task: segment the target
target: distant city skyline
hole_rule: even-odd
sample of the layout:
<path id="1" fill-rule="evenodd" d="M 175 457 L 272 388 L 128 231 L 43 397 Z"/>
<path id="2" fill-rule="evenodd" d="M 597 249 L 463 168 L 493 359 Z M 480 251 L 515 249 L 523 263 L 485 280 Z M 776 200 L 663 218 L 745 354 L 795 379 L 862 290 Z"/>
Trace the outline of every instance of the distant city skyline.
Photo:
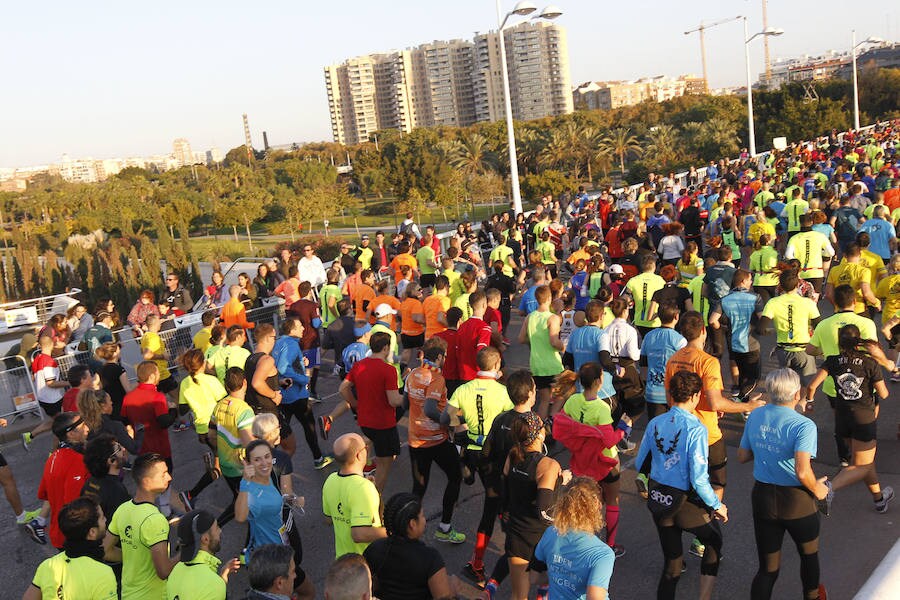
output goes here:
<path id="1" fill-rule="evenodd" d="M 277 0 L 259 5 L 225 1 L 196 0 L 186 4 L 163 0 L 149 12 L 144 6 L 86 0 L 80 3 L 14 3 L 7 6 L 0 27 L 0 59 L 6 91 L 0 106 L 0 167 L 18 167 L 59 162 L 62 156 L 105 158 L 170 153 L 173 139 L 186 138 L 194 148 L 218 147 L 225 151 L 243 143 L 241 113 L 248 113 L 255 147 L 262 148 L 262 131 L 267 131 L 271 145 L 331 140 L 331 123 L 322 78 L 322 67 L 359 55 L 410 47 L 436 40 L 465 39 L 497 28 L 494 0 L 459 0 L 451 4 L 393 0 L 390 8 L 363 0 L 310 4 Z M 631 79 L 660 75 L 702 74 L 697 34 L 685 36 L 683 32 L 706 22 L 746 13 L 753 32 L 761 29 L 760 0 L 726 0 L 714 4 L 693 0 L 608 5 L 590 0 L 554 0 L 565 13 L 555 22 L 567 28 L 573 87 L 588 81 Z M 900 31 L 900 11 L 879 7 L 872 12 L 846 10 L 846 2 L 822 0 L 812 13 L 806 5 L 769 3 L 769 25 L 783 28 L 786 34 L 771 41 L 772 59 L 847 50 L 854 27 L 860 40 L 873 36 L 896 40 Z M 710 88 L 744 84 L 742 25 L 737 21 L 707 31 Z M 751 44 L 753 77 L 763 70 L 762 43 Z M 516 1 L 504 0 L 504 8 L 509 11 Z"/>

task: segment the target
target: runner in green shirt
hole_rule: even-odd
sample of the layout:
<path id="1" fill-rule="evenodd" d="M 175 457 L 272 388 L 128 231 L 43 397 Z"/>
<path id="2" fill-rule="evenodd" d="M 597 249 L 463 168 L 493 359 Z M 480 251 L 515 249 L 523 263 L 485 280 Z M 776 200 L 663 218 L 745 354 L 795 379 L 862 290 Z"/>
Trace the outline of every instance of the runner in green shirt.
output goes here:
<path id="1" fill-rule="evenodd" d="M 495 418 L 502 413 L 514 408 L 505 386 L 497 381 L 500 371 L 501 355 L 495 348 L 488 346 L 478 351 L 477 360 L 479 371 L 475 379 L 459 386 L 448 401 L 446 412 L 450 418 L 450 425 L 456 427 L 458 433 L 464 433 L 468 436 L 467 446 L 470 451 L 480 451 L 489 432 Z"/>
<path id="2" fill-rule="evenodd" d="M 157 454 L 144 454 L 134 461 L 132 472 L 137 488 L 134 499 L 123 504 L 116 510 L 109 525 L 109 534 L 103 544 L 108 548 L 120 542 L 122 555 L 122 570 L 121 593 L 122 600 L 161 600 L 166 597 L 166 579 L 180 559 L 169 555 L 169 523 L 154 503 L 157 497 L 167 490 L 172 480 L 165 459 Z"/>
<path id="3" fill-rule="evenodd" d="M 499 260 L 503 263 L 503 273 L 512 278 L 514 272 L 513 271 L 514 262 L 512 258 L 513 250 L 506 245 L 507 238 L 506 234 L 501 233 L 499 239 L 499 245 L 494 248 L 491 252 L 489 258 L 491 264 Z"/>
<path id="4" fill-rule="evenodd" d="M 30 585 L 23 596 L 23 600 L 57 599 L 62 600 L 114 600 L 118 599 L 116 578 L 111 568 L 102 562 L 104 555 L 103 541 L 106 531 L 107 519 L 98 503 L 91 498 L 81 497 L 64 506 L 58 516 L 59 526 L 66 539 L 66 550 L 43 561 L 38 567 Z M 119 560 L 118 548 L 110 547 L 106 559 Z"/>
<path id="5" fill-rule="evenodd" d="M 178 526 L 178 541 L 181 561 L 173 569 L 166 582 L 167 600 L 226 600 L 226 588 L 229 576 L 240 568 L 239 558 L 233 558 L 220 568 L 222 561 L 214 555 L 221 549 L 221 529 L 213 516 L 204 510 L 194 510 L 184 515 L 180 520 Z"/>
<path id="6" fill-rule="evenodd" d="M 659 318 L 648 319 L 651 300 L 655 292 L 665 287 L 665 280 L 655 273 L 656 265 L 656 257 L 648 254 L 643 257 L 641 261 L 642 273 L 630 279 L 625 288 L 634 301 L 634 324 L 643 336 L 651 329 L 661 326 Z"/>
<path id="7" fill-rule="evenodd" d="M 562 318 L 550 311 L 551 292 L 548 286 L 542 285 L 535 290 L 535 298 L 539 307 L 527 316 L 520 331 L 518 343 L 530 345 L 529 365 L 537 387 L 537 413 L 546 420 L 550 410 L 551 389 L 556 376 L 564 370 L 560 354 L 566 348 L 559 336 Z"/>
<path id="8" fill-rule="evenodd" d="M 222 475 L 227 479 L 233 479 L 235 486 L 239 483 L 243 470 L 242 451 L 254 438 L 251 431 L 255 414 L 245 400 L 247 384 L 243 369 L 231 368 L 226 372 L 225 387 L 228 395 L 217 403 L 213 411 L 209 426 L 214 435 L 208 437 L 215 447 Z"/>
<path id="9" fill-rule="evenodd" d="M 341 291 L 338 285 L 340 277 L 340 273 L 330 268 L 326 273 L 326 284 L 319 290 L 320 308 L 323 329 L 339 318 L 340 314 L 336 304 L 343 298 Z"/>

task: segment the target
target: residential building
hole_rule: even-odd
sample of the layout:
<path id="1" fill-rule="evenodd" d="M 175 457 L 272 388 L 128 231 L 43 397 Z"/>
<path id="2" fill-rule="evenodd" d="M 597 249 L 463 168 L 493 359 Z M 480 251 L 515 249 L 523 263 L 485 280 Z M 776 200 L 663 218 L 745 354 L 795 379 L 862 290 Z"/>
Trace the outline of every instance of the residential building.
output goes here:
<path id="1" fill-rule="evenodd" d="M 173 158 L 177 161 L 179 166 L 187 166 L 193 164 L 194 160 L 193 153 L 190 144 L 187 139 L 179 138 L 173 141 Z"/>
<path id="2" fill-rule="evenodd" d="M 367 140 L 371 134 L 380 129 L 397 129 L 408 132 L 416 127 L 449 126 L 467 126 L 476 122 L 493 121 L 505 118 L 498 33 L 491 32 L 476 36 L 474 42 L 464 40 L 436 41 L 405 50 L 356 57 L 324 68 L 333 137 L 338 143 L 355 144 Z M 530 119 L 572 112 L 567 44 L 564 28 L 546 23 L 525 23 L 504 31 L 510 74 L 510 86 L 513 115 L 516 119 Z"/>
<path id="3" fill-rule="evenodd" d="M 658 76 L 629 81 L 586 82 L 573 91 L 573 102 L 577 108 L 591 110 L 606 110 L 638 104 L 645 101 L 661 102 L 688 94 L 705 93 L 706 84 L 703 78 L 690 75 L 683 75 L 676 78 Z"/>
<path id="4" fill-rule="evenodd" d="M 831 51 L 819 56 L 804 55 L 798 58 L 776 60 L 772 67 L 768 87 L 775 89 L 787 83 L 817 81 L 832 78 L 850 79 L 852 75 L 852 54 L 848 51 Z M 859 71 L 881 68 L 900 68 L 900 43 L 886 42 L 873 46 L 857 55 L 857 63 Z M 765 86 L 765 73 L 760 73 L 758 84 Z"/>

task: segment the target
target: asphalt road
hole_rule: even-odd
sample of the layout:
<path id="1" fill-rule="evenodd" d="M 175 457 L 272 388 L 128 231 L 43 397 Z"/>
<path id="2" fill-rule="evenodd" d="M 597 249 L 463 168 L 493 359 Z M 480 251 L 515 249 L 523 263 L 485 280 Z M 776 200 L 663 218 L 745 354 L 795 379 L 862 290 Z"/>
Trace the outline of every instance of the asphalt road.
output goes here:
<path id="1" fill-rule="evenodd" d="M 830 600 L 851 599 L 900 534 L 900 500 L 885 514 L 875 513 L 867 490 L 861 484 L 837 493 L 832 516 L 823 519 L 820 546 L 822 580 L 828 588 Z M 728 485 L 725 497 L 731 520 L 724 526 L 725 546 L 714 598 L 748 598 L 750 585 L 757 566 L 750 507 L 752 465 L 740 465 L 735 456 L 743 422 L 729 417 L 722 422 L 728 444 Z M 621 516 L 618 541 L 628 550 L 616 563 L 609 596 L 618 600 L 653 599 L 663 560 L 650 515 L 634 488 L 634 473 L 627 458 L 622 477 Z M 306 516 L 298 521 L 304 544 L 303 567 L 317 586 L 318 597 L 323 597 L 324 577 L 334 553 L 332 529 L 321 518 L 321 485 L 333 466 L 320 473 L 312 468 L 311 453 L 300 439 L 294 460 L 296 493 L 306 496 Z M 36 545 L 16 523 L 8 504 L 0 501 L 0 526 L 8 560 L 0 561 L 0 579 L 8 582 L 0 598 L 20 598 L 39 562 L 53 553 L 52 547 Z M 457 574 L 470 556 L 484 493 L 479 484 L 463 487 L 454 520 L 455 527 L 471 538 L 460 546 L 439 544 L 450 574 Z M 900 443 L 897 436 L 899 387 L 894 385 L 880 415 L 878 464 L 882 482 L 900 491 Z M 3 452 L 12 467 L 27 508 L 36 506 L 35 493 L 51 440 L 42 435 L 27 453 L 17 441 L 4 444 Z M 175 485 L 180 489 L 192 487 L 202 471 L 201 449 L 192 431 L 171 434 L 175 456 Z M 829 410 L 820 410 L 812 416 L 819 426 L 819 455 L 814 464 L 817 475 L 833 475 L 839 470 L 832 436 L 833 420 Z M 791 541 L 785 539 L 782 568 L 773 598 L 800 597 L 799 562 Z M 443 474 L 435 468 L 426 500 L 429 544 L 439 545 L 431 537 L 440 517 L 440 499 L 444 482 Z M 391 471 L 386 496 L 411 489 L 409 459 L 405 449 Z M 245 536 L 245 525 L 231 523 L 224 528 L 221 558 L 237 556 Z M 700 560 L 687 555 L 687 570 L 679 585 L 679 598 L 697 597 Z M 216 482 L 199 496 L 198 505 L 217 514 L 229 495 L 224 482 Z M 336 402 L 337 379 L 329 374 L 320 377 L 319 392 L 326 399 L 315 408 L 318 415 L 328 411 Z M 527 350 L 515 345 L 505 355 L 510 368 L 527 367 Z M 502 550 L 503 536 L 498 525 L 486 559 L 489 570 Z M 229 598 L 242 598 L 247 586 L 245 574 L 237 573 L 229 584 Z M 351 417 L 346 416 L 336 422 L 332 438 L 355 427 Z M 768 356 L 772 339 L 763 340 L 763 356 Z M 477 598 L 474 588 L 463 587 L 462 592 Z M 640 422 L 633 438 L 638 441 L 644 421 Z M 501 597 L 508 597 L 509 583 L 503 585 Z M 514 320 L 510 328 L 515 334 L 521 322 Z M 776 365 L 767 359 L 764 373 Z M 22 421 L 11 425 L 9 430 L 22 428 Z M 323 450 L 330 450 L 330 442 L 323 443 Z M 330 374 L 328 361 L 322 371 Z M 558 457 L 565 467 L 565 454 Z M 685 549 L 690 541 L 685 535 Z M 728 385 L 728 368 L 724 373 Z"/>

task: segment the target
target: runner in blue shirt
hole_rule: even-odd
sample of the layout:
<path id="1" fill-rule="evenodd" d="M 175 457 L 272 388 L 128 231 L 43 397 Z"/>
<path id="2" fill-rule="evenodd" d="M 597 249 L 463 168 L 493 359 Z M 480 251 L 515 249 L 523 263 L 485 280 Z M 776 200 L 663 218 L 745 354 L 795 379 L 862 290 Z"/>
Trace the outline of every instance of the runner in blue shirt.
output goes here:
<path id="1" fill-rule="evenodd" d="M 674 599 L 683 561 L 682 531 L 690 531 L 705 545 L 701 566 L 701 589 L 711 593 L 718 570 L 722 544 L 722 534 L 719 521 L 727 522 L 728 509 L 718 498 L 709 482 L 707 430 L 693 413 L 698 405 L 702 391 L 702 380 L 698 374 L 688 371 L 679 371 L 671 377 L 668 391 L 674 405 L 669 411 L 652 419 L 648 425 L 635 464 L 642 464 L 647 457 L 651 457 L 650 484 L 648 506 L 657 528 L 665 563 L 658 585 L 657 599 Z"/>
<path id="2" fill-rule="evenodd" d="M 564 365 L 577 373 L 584 364 L 590 362 L 600 362 L 600 342 L 605 331 L 600 327 L 605 307 L 600 301 L 592 300 L 585 309 L 585 325 L 575 329 L 569 337 L 563 359 Z M 616 392 L 612 382 L 613 378 L 610 372 L 604 370 L 603 381 L 597 397 L 607 401 L 615 396 Z M 582 391 L 580 382 L 576 378 L 576 384 L 578 391 Z"/>
<path id="3" fill-rule="evenodd" d="M 728 345 L 732 370 L 732 381 L 737 383 L 732 388 L 732 394 L 745 400 L 755 387 L 761 374 L 760 351 L 759 342 L 750 333 L 750 325 L 757 320 L 757 316 L 763 308 L 760 296 L 752 291 L 752 273 L 738 268 L 733 279 L 733 290 L 721 299 L 721 303 L 712 310 L 709 317 L 709 326 L 716 329 L 724 326 L 729 333 L 729 341 Z M 722 323 L 722 315 L 727 319 L 727 323 Z"/>
<path id="4" fill-rule="evenodd" d="M 647 367 L 645 391 L 645 397 L 647 404 L 648 420 L 667 411 L 665 384 L 666 364 L 671 356 L 678 350 L 687 345 L 684 337 L 674 329 L 678 321 L 680 311 L 676 305 L 664 302 L 657 311 L 662 326 L 648 332 L 641 345 L 641 360 Z"/>
<path id="5" fill-rule="evenodd" d="M 741 462 L 753 461 L 755 483 L 752 494 L 752 503 L 759 567 L 751 588 L 751 598 L 763 600 L 770 599 L 778 576 L 782 543 L 785 531 L 790 535 L 800 552 L 800 572 L 804 598 L 816 599 L 824 596 L 819 583 L 818 547 L 819 527 L 819 508 L 827 515 L 833 493 L 826 477 L 817 479 L 811 465 L 817 451 L 817 430 L 815 422 L 795 411 L 800 400 L 802 387 L 799 375 L 791 369 L 779 369 L 769 373 L 765 382 L 769 403 L 750 414 L 741 439 L 738 457 Z"/>
<path id="6" fill-rule="evenodd" d="M 582 477 L 574 479 L 556 504 L 554 515 L 554 525 L 545 531 L 534 552 L 535 558 L 546 565 L 549 579 L 549 597 L 555 600 L 576 600 L 606 598 L 615 560 L 614 551 L 595 534 L 603 526 L 602 503 L 596 482 L 589 478 Z"/>

